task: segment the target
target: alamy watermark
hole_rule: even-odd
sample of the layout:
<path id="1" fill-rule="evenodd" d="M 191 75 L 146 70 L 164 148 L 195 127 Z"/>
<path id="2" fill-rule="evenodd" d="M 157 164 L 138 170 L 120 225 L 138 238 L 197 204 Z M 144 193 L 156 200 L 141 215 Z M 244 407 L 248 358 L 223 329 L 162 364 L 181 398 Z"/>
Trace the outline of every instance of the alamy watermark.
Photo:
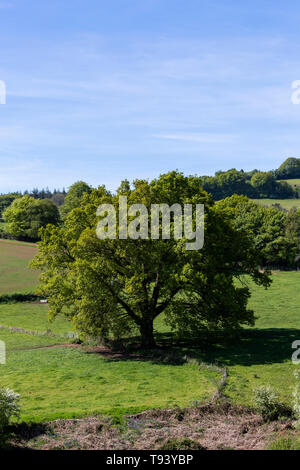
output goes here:
<path id="1" fill-rule="evenodd" d="M 0 105 L 2 104 L 6 104 L 6 85 L 4 81 L 0 80 Z"/>
<path id="2" fill-rule="evenodd" d="M 291 99 L 292 104 L 298 105 L 299 103 L 300 105 L 300 80 L 296 80 L 292 82 L 291 87 L 294 91 L 292 92 Z"/>
<path id="3" fill-rule="evenodd" d="M 6 346 L 5 342 L 0 340 L 0 364 L 6 364 Z"/>
<path id="4" fill-rule="evenodd" d="M 294 376 L 296 381 L 296 384 L 293 391 L 293 407 L 296 417 L 299 417 L 300 415 L 300 373 L 298 369 L 295 369 L 293 373 Z M 296 349 L 295 350 L 292 355 L 292 361 L 294 365 L 299 365 L 300 363 L 300 340 L 295 340 L 292 344 L 292 349 Z"/>
<path id="5" fill-rule="evenodd" d="M 183 207 L 179 204 L 174 204 L 170 206 L 164 203 L 158 204 L 151 204 L 150 215 L 147 208 L 144 204 L 133 204 L 128 207 L 126 196 L 119 196 L 118 219 L 118 225 L 119 229 L 117 234 L 117 212 L 113 204 L 101 204 L 98 208 L 96 213 L 101 219 L 97 226 L 96 232 L 99 239 L 116 239 L 118 235 L 118 239 L 150 239 L 154 240 L 163 239 L 170 239 L 172 234 L 174 239 L 178 240 L 186 237 L 186 250 L 199 250 L 203 247 L 204 241 L 204 204 L 195 204 L 195 215 L 193 218 L 193 204 L 184 204 Z"/>

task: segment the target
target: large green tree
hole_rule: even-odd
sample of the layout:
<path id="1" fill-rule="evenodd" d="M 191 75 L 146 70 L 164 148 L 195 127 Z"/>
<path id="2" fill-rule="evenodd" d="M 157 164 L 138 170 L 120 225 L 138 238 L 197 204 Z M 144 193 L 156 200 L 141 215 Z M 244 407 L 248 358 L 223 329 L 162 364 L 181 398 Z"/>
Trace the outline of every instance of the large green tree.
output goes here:
<path id="1" fill-rule="evenodd" d="M 74 208 L 79 207 L 82 198 L 85 193 L 89 193 L 93 190 L 88 184 L 82 181 L 78 181 L 71 185 L 66 196 L 65 196 L 63 205 L 60 208 L 60 213 L 62 218 L 65 219 L 67 216 Z"/>
<path id="2" fill-rule="evenodd" d="M 11 205 L 13 201 L 17 198 L 21 197 L 23 196 L 19 193 L 9 193 L 7 194 L 1 194 L 0 197 L 0 220 L 2 217 L 2 215 L 5 209 Z"/>
<path id="3" fill-rule="evenodd" d="M 271 196 L 275 189 L 276 181 L 274 176 L 272 172 L 263 172 L 257 171 L 259 172 L 254 173 L 251 179 L 251 184 L 258 192 L 260 196 L 260 197 L 264 197 L 266 198 L 270 196 Z"/>
<path id="4" fill-rule="evenodd" d="M 71 318 L 81 332 L 97 336 L 105 336 L 111 332 L 120 335 L 134 326 L 140 330 L 143 348 L 155 346 L 152 322 L 163 312 L 175 327 L 196 332 L 203 329 L 218 329 L 237 330 L 244 324 L 254 325 L 254 313 L 246 307 L 250 291 L 244 284 L 239 286 L 233 281 L 246 272 L 259 284 L 266 286 L 270 283 L 268 276 L 257 271 L 258 255 L 248 234 L 234 229 L 229 216 L 215 205 L 210 195 L 200 188 L 198 178 L 188 178 L 177 172 L 171 172 L 149 183 L 142 180 L 135 181 L 132 189 L 126 181 L 120 187 L 117 194 L 111 195 L 103 186 L 83 196 L 80 207 L 73 210 L 66 219 L 63 227 L 49 226 L 42 230 L 42 239 L 39 245 L 39 253 L 33 262 L 34 267 L 42 270 L 40 292 L 48 298 L 51 313 L 54 317 L 62 312 Z M 100 219 L 96 215 L 97 206 L 106 203 L 112 203 L 118 213 L 120 195 L 128 197 L 128 206 L 141 202 L 150 210 L 151 204 L 205 204 L 205 241 L 202 250 L 186 250 L 186 239 L 151 239 L 149 230 L 149 239 L 99 239 L 96 235 L 96 226 Z"/>
<path id="5" fill-rule="evenodd" d="M 6 229 L 8 233 L 17 238 L 32 240 L 37 240 L 39 237 L 39 228 L 44 227 L 48 224 L 57 225 L 59 222 L 59 213 L 55 204 L 47 199 L 35 199 L 25 194 L 25 196 L 15 199 L 9 207 L 3 212 L 3 218 L 6 223 Z"/>
<path id="6" fill-rule="evenodd" d="M 285 179 L 300 178 L 300 158 L 293 157 L 289 157 L 283 162 L 275 172 L 277 179 Z"/>

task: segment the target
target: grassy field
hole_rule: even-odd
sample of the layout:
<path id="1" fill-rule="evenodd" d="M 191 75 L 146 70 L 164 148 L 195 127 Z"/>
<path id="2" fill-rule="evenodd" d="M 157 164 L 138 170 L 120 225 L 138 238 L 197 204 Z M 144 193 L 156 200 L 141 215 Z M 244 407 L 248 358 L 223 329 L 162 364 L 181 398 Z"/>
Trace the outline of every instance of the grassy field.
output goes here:
<path id="1" fill-rule="evenodd" d="M 44 304 L 34 304 L 23 302 L 25 303 L 7 304 L 0 304 L 0 325 L 11 327 L 21 327 L 26 330 L 37 332 L 44 332 L 48 330 L 55 334 L 65 334 L 73 330 L 69 322 L 63 317 L 58 317 L 52 322 L 49 321 L 48 314 L 48 307 Z"/>
<path id="2" fill-rule="evenodd" d="M 199 371 L 195 364 L 172 364 L 157 362 L 153 360 L 117 360 L 104 358 L 99 355 L 78 348 L 65 346 L 51 349 L 51 346 L 67 343 L 66 339 L 49 336 L 38 336 L 15 332 L 5 329 L 0 329 L 0 340 L 5 341 L 7 350 L 7 364 L 1 366 L 1 386 L 10 387 L 22 395 L 22 419 L 26 421 L 39 421 L 47 419 L 78 417 L 93 414 L 133 412 L 155 407 L 189 406 L 195 401 L 206 402 L 215 390 L 220 374 L 209 370 Z M 41 332 L 49 329 L 46 306 L 26 303 L 0 305 L 0 324 L 9 327 L 19 327 Z M 50 324 L 51 330 L 58 334 L 68 333 L 71 329 L 69 322 L 60 317 Z"/>
<path id="3" fill-rule="evenodd" d="M 33 290 L 38 281 L 38 272 L 33 270 L 29 269 L 28 264 L 37 251 L 36 245 L 23 242 L 6 240 L 0 239 L 0 294 L 12 292 L 24 292 Z"/>
<path id="4" fill-rule="evenodd" d="M 221 377 L 219 373 L 187 363 L 170 364 L 152 359 L 107 358 L 78 347 L 71 347 L 67 344 L 70 340 L 62 336 L 73 330 L 67 319 L 58 318 L 52 323 L 48 322 L 46 305 L 31 303 L 0 304 L 0 340 L 5 341 L 7 349 L 7 364 L 0 365 L 1 373 L 0 385 L 12 388 L 22 396 L 22 420 L 36 421 L 66 417 L 77 417 L 92 414 L 132 412 L 155 407 L 189 406 L 194 402 L 206 402 L 216 389 Z M 200 346 L 192 348 L 185 346 L 180 349 L 181 355 L 186 353 L 206 363 L 218 363 L 227 367 L 229 375 L 225 393 L 233 402 L 248 405 L 252 404 L 253 390 L 260 385 L 269 384 L 278 391 L 283 400 L 291 404 L 294 382 L 293 372 L 295 368 L 291 361 L 291 343 L 296 339 L 300 339 L 300 272 L 276 272 L 273 276 L 273 284 L 268 291 L 251 283 L 252 295 L 250 305 L 258 318 L 254 328 L 246 328 L 240 341 L 207 349 Z M 0 241 L 0 257 L 1 261 L 0 284 L 2 292 L 22 291 L 34 287 L 37 277 L 27 267 L 29 259 L 36 251 L 35 245 Z M 160 316 L 155 324 L 157 338 L 159 342 L 169 341 L 173 336 Z M 11 328 L 21 328 L 40 334 L 28 334 L 11 330 Z M 49 329 L 55 336 L 49 335 Z"/>
<path id="5" fill-rule="evenodd" d="M 21 393 L 23 409 L 22 418 L 26 420 L 40 420 L 115 412 L 128 412 L 155 407 L 189 406 L 193 401 L 205 402 L 216 389 L 221 374 L 188 364 L 174 365 L 148 360 L 108 359 L 81 349 L 68 347 L 50 348 L 45 347 L 61 343 L 63 339 L 44 336 L 33 336 L 0 329 L 0 338 L 8 343 L 7 365 L 1 366 L 1 384 L 12 388 Z M 245 329 L 242 340 L 227 346 L 214 347 L 207 350 L 184 348 L 183 352 L 187 352 L 201 361 L 224 364 L 228 368 L 229 376 L 226 394 L 232 401 L 246 405 L 252 405 L 253 390 L 260 385 L 269 384 L 277 390 L 284 401 L 291 403 L 294 384 L 293 372 L 295 368 L 291 361 L 291 342 L 300 338 L 300 293 L 298 288 L 300 273 L 293 272 L 273 274 L 274 282 L 268 291 L 251 284 L 253 294 L 250 305 L 255 311 L 258 318 L 255 328 Z M 0 307 L 0 325 L 17 326 L 42 331 L 48 328 L 45 305 L 13 304 Z M 52 331 L 62 334 L 71 330 L 67 320 L 57 319 L 51 327 Z M 171 334 L 161 318 L 156 324 L 158 341 Z"/>
<path id="6" fill-rule="evenodd" d="M 288 210 L 294 207 L 299 208 L 300 206 L 300 198 L 298 199 L 252 199 L 256 202 L 261 205 L 269 207 L 273 205 L 274 204 L 280 204 L 284 209 Z M 293 187 L 296 188 L 300 189 L 300 179 L 291 179 L 287 180 L 280 180 L 286 182 Z"/>
<path id="7" fill-rule="evenodd" d="M 254 199 L 252 200 L 263 206 L 270 207 L 275 204 L 280 204 L 280 206 L 287 210 L 288 210 L 294 207 L 299 208 L 300 208 L 300 199 Z"/>
<path id="8" fill-rule="evenodd" d="M 295 383 L 293 373 L 296 367 L 290 359 L 293 351 L 291 347 L 293 340 L 300 340 L 300 292 L 298 287 L 300 282 L 300 272 L 276 272 L 273 276 L 273 282 L 270 288 L 266 290 L 251 283 L 252 294 L 250 305 L 258 318 L 254 328 L 245 329 L 242 336 L 242 340 L 225 347 L 214 347 L 204 353 L 199 351 L 196 355 L 203 360 L 213 362 L 218 361 L 228 367 L 229 377 L 226 393 L 234 402 L 246 405 L 251 404 L 254 389 L 261 385 L 270 385 L 277 390 L 282 399 L 288 403 L 292 403 L 292 394 Z"/>
<path id="9" fill-rule="evenodd" d="M 296 179 L 280 180 L 279 181 L 285 182 L 289 184 L 294 187 L 299 187 L 300 189 L 300 179 L 298 178 Z"/>
<path id="10" fill-rule="evenodd" d="M 22 395 L 22 419 L 28 421 L 36 421 L 93 414 L 140 410 L 153 407 L 188 406 L 194 401 L 207 401 L 216 388 L 219 377 L 216 372 L 208 370 L 199 372 L 196 365 L 188 364 L 173 365 L 151 361 L 110 360 L 74 347 L 68 347 L 68 338 L 49 336 L 49 329 L 55 335 L 67 335 L 73 328 L 65 318 L 58 318 L 49 323 L 46 304 L 24 303 L 0 304 L 0 340 L 5 341 L 7 352 L 7 365 L 0 365 L 1 371 L 0 385 L 10 387 Z M 37 282 L 37 274 L 28 269 L 28 262 L 36 252 L 36 245 L 0 240 L 0 257 L 1 261 L 0 280 L 0 292 L 24 291 L 34 288 Z M 11 328 L 21 328 L 27 331 L 39 333 L 35 335 L 12 331 Z M 52 347 L 64 343 L 64 347 Z"/>
<path id="11" fill-rule="evenodd" d="M 176 365 L 157 363 L 153 361 L 113 360 L 106 359 L 96 354 L 88 354 L 74 348 L 66 348 L 43 349 L 9 353 L 6 366 L 0 366 L 4 369 L 1 378 L 1 384 L 20 392 L 22 397 L 22 419 L 36 421 L 68 417 L 75 417 L 94 414 L 133 412 L 155 407 L 159 408 L 192 405 L 194 400 L 207 401 L 215 389 L 216 373 L 209 371 L 198 371 L 197 366 L 192 364 Z"/>

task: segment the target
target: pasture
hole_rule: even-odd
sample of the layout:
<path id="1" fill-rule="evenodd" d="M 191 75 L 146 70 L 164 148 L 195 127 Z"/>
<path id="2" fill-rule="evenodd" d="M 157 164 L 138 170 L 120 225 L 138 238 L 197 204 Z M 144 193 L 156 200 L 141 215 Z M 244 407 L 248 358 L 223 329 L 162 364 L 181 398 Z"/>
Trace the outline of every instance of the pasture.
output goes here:
<path id="1" fill-rule="evenodd" d="M 36 253 L 37 249 L 35 244 L 0 239 L 0 294 L 7 293 L 32 291 L 37 283 L 38 277 L 38 272 L 28 268 L 28 263 Z"/>
<path id="2" fill-rule="evenodd" d="M 147 360 L 119 360 L 107 359 L 69 344 L 68 333 L 72 332 L 72 325 L 64 318 L 57 318 L 52 322 L 48 321 L 47 305 L 36 303 L 20 302 L 22 303 L 0 304 L 0 340 L 5 341 L 7 352 L 7 365 L 1 365 L 1 386 L 10 387 L 22 395 L 22 419 L 26 421 L 39 421 L 67 417 L 77 417 L 90 414 L 119 413 L 155 407 L 161 408 L 171 406 L 189 406 L 195 401 L 207 401 L 215 390 L 218 379 L 216 372 L 209 370 L 199 372 L 197 366 L 192 364 L 170 364 Z M 28 268 L 28 263 L 36 251 L 36 245 L 0 240 L 0 254 L 1 264 L 0 279 L 1 293 L 8 292 L 33 290 L 37 282 L 37 274 Z M 33 334 L 21 332 L 15 329 L 23 329 Z"/>
<path id="3" fill-rule="evenodd" d="M 46 305 L 22 302 L 13 304 L 0 304 L 0 339 L 7 343 L 7 365 L 1 365 L 1 386 L 10 387 L 22 395 L 22 420 L 35 422 L 54 419 L 92 415 L 132 413 L 150 408 L 183 407 L 207 402 L 216 390 L 222 374 L 208 367 L 202 367 L 182 361 L 171 363 L 149 357 L 106 357 L 89 348 L 69 344 L 71 340 L 67 335 L 72 331 L 72 325 L 64 318 L 60 317 L 49 323 Z M 258 318 L 254 328 L 244 328 L 241 340 L 212 347 L 172 345 L 177 354 L 182 356 L 187 353 L 200 362 L 226 365 L 229 374 L 225 394 L 234 403 L 252 405 L 253 389 L 263 384 L 269 384 L 277 390 L 284 401 L 291 404 L 294 384 L 293 372 L 295 368 L 291 361 L 291 344 L 296 339 L 300 339 L 300 291 L 298 287 L 300 280 L 300 272 L 274 272 L 271 289 L 266 290 L 250 283 L 252 294 L 250 305 Z M 37 281 L 37 274 L 31 272 L 27 266 L 29 260 L 36 251 L 35 245 L 0 240 L 1 267 L 0 276 L 1 292 L 32 290 Z M 155 324 L 157 342 L 169 345 L 173 337 L 163 317 L 158 317 Z M 30 331 L 32 335 L 16 329 Z"/>
<path id="4" fill-rule="evenodd" d="M 270 207 L 275 204 L 280 204 L 281 207 L 287 210 L 289 210 L 293 208 L 294 207 L 298 209 L 299 207 L 300 209 L 300 199 L 251 199 L 256 203 L 266 207 Z"/>
<path id="5" fill-rule="evenodd" d="M 298 188 L 300 188 L 300 178 L 295 178 L 297 179 L 293 179 L 279 180 L 279 181 L 288 183 L 290 185 L 293 187 Z"/>

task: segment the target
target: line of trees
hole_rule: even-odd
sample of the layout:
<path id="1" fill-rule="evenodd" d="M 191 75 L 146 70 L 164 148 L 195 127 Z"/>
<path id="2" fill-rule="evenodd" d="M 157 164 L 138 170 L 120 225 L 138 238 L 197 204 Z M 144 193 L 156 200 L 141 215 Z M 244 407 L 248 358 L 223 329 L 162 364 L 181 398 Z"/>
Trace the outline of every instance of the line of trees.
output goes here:
<path id="1" fill-rule="evenodd" d="M 70 187 L 62 205 L 58 206 L 48 198 L 34 198 L 28 194 L 16 196 L 3 213 L 6 229 L 17 238 L 32 240 L 40 238 L 39 253 L 31 265 L 42 271 L 39 294 L 48 299 L 52 317 L 64 313 L 70 318 L 82 334 L 95 336 L 103 339 L 120 337 L 137 327 L 141 335 L 143 348 L 155 347 L 153 320 L 163 313 L 167 321 L 179 336 L 195 337 L 205 330 L 214 336 L 216 331 L 226 331 L 228 335 L 236 334 L 242 326 L 254 324 L 254 313 L 246 306 L 251 293 L 245 284 L 236 284 L 243 274 L 247 274 L 258 284 L 266 287 L 270 284 L 269 271 L 263 272 L 260 267 L 278 266 L 295 267 L 299 265 L 300 221 L 300 211 L 293 209 L 288 212 L 275 207 L 267 208 L 260 206 L 246 196 L 237 194 L 215 202 L 210 194 L 203 189 L 203 179 L 196 176 L 185 176 L 175 170 L 152 181 L 136 180 L 132 184 L 124 180 L 114 195 L 102 185 L 95 189 L 80 180 Z M 150 212 L 151 204 L 166 203 L 170 205 L 175 204 L 200 203 L 205 205 L 205 242 L 202 251 L 185 251 L 186 240 L 152 240 L 149 226 L 149 239 L 99 240 L 96 235 L 96 227 L 99 219 L 96 215 L 96 208 L 102 203 L 112 203 L 118 213 L 118 199 L 120 195 L 128 197 L 128 204 L 143 203 Z M 275 176 L 254 171 L 248 180 L 251 187 L 263 192 L 266 185 L 272 186 Z M 228 187 L 236 170 L 215 175 Z M 246 180 L 239 178 L 241 188 Z"/>
<path id="2" fill-rule="evenodd" d="M 263 207 L 246 197 L 235 195 L 217 202 L 217 207 L 230 215 L 234 227 L 238 230 L 245 230 L 252 236 L 253 244 L 259 251 L 260 266 L 265 267 L 276 266 L 282 268 L 297 268 L 300 264 L 300 210 L 295 208 L 288 211 L 275 207 Z"/>
<path id="3" fill-rule="evenodd" d="M 250 172 L 245 172 L 241 170 L 232 169 L 224 172 L 220 171 L 215 174 L 215 176 L 203 176 L 199 178 L 201 186 L 208 192 L 212 194 L 213 199 L 217 201 L 233 195 L 234 194 L 247 196 L 250 198 L 274 198 L 281 199 L 298 198 L 298 190 L 294 188 L 285 181 L 278 181 L 274 172 L 271 171 L 265 172 L 254 170 Z"/>
<path id="4" fill-rule="evenodd" d="M 91 191 L 90 186 L 80 181 L 75 183 L 70 187 L 68 192 L 56 190 L 52 192 L 48 190 L 40 190 L 35 189 L 31 192 L 25 191 L 24 196 L 20 193 L 13 193 L 0 195 L 0 210 L 1 220 L 5 223 L 5 228 L 0 227 L 0 237 L 5 238 L 11 238 L 28 241 L 35 241 L 39 240 L 39 230 L 49 224 L 57 226 L 61 224 L 71 210 L 79 205 L 82 197 L 85 192 Z"/>

